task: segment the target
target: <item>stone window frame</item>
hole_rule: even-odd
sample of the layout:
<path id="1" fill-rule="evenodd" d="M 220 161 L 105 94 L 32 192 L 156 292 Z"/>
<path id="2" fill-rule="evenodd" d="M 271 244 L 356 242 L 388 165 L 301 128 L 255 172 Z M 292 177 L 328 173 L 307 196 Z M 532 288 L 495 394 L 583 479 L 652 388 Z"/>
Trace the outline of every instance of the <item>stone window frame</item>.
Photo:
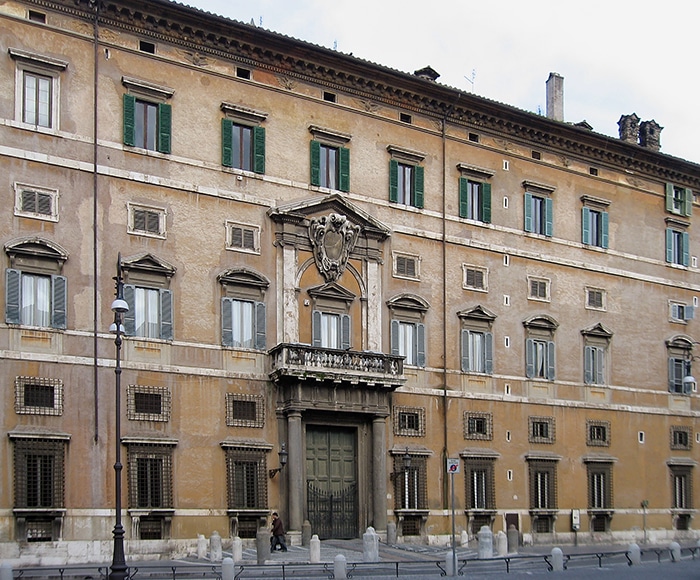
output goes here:
<path id="1" fill-rule="evenodd" d="M 165 387 L 138 385 L 128 385 L 127 390 L 127 418 L 131 421 L 140 421 L 169 422 L 171 417 L 172 401 L 172 397 L 169 387 Z M 146 413 L 138 412 L 136 408 L 136 394 L 160 395 L 161 399 L 161 413 Z"/>
<path id="2" fill-rule="evenodd" d="M 687 375 L 692 373 L 693 350 L 694 342 L 688 337 L 684 335 L 676 335 L 665 342 L 667 351 L 668 369 L 668 392 L 675 394 L 680 394 L 689 395 L 697 390 L 697 383 L 684 383 L 682 379 Z"/>
<path id="3" fill-rule="evenodd" d="M 266 130 L 262 125 L 268 117 L 269 113 L 223 101 L 219 107 L 224 115 L 221 121 L 222 145 L 221 160 L 223 169 L 234 173 L 243 172 L 250 174 L 265 174 L 266 143 Z M 236 167 L 233 157 L 233 150 L 228 141 L 231 134 L 236 126 L 251 129 L 251 168 L 248 170 Z"/>
<path id="4" fill-rule="evenodd" d="M 395 510 L 400 510 L 404 515 L 428 510 L 428 482 L 427 471 L 430 452 L 406 448 L 405 450 L 395 449 L 390 451 L 393 458 L 392 478 L 394 483 Z M 406 475 L 406 470 L 404 466 L 404 457 L 407 453 L 411 458 L 410 476 Z M 408 504 L 414 504 L 406 506 L 406 491 L 407 477 L 411 479 L 408 483 L 409 490 L 418 490 L 414 497 L 409 494 Z"/>
<path id="5" fill-rule="evenodd" d="M 14 215 L 16 216 L 52 222 L 59 222 L 59 189 L 49 188 L 18 182 L 14 182 L 14 188 L 15 194 Z M 44 196 L 48 197 L 50 208 L 48 213 L 43 213 L 36 211 L 29 211 L 24 208 L 24 193 L 34 193 L 40 196 Z"/>
<path id="6" fill-rule="evenodd" d="M 694 319 L 695 315 L 695 307 L 691 304 L 686 303 L 679 300 L 668 299 L 669 311 L 669 321 L 674 323 L 687 324 L 688 320 Z"/>
<path id="7" fill-rule="evenodd" d="M 174 497 L 173 488 L 173 479 L 174 471 L 173 467 L 174 449 L 179 441 L 171 439 L 159 439 L 128 437 L 123 437 L 122 442 L 127 446 L 127 467 L 128 499 L 129 511 L 143 515 L 144 510 L 147 514 L 160 515 L 172 514 Z M 139 504 L 139 479 L 138 460 L 143 458 L 150 459 L 161 459 L 161 506 L 143 506 Z"/>
<path id="8" fill-rule="evenodd" d="M 522 322 L 525 329 L 525 374 L 527 378 L 531 380 L 554 381 L 556 377 L 556 346 L 555 337 L 558 326 L 558 322 L 548 315 L 540 314 L 531 317 Z M 546 347 L 545 376 L 541 376 L 537 373 L 536 362 L 536 342 L 545 343 Z"/>
<path id="9" fill-rule="evenodd" d="M 419 210 L 425 208 L 425 179 L 424 175 L 425 169 L 423 163 L 426 157 L 425 153 L 405 148 L 397 145 L 390 144 L 385 148 L 389 154 L 389 202 L 403 208 L 411 208 L 415 210 Z M 391 181 L 397 176 L 398 170 L 400 165 L 411 167 L 413 178 L 410 189 L 410 199 L 407 204 L 406 201 L 399 201 L 397 191 L 395 188 L 396 182 Z"/>
<path id="10" fill-rule="evenodd" d="M 543 277 L 527 275 L 527 279 L 528 291 L 527 296 L 529 301 L 530 300 L 541 302 L 551 302 L 551 279 Z M 533 294 L 533 286 L 536 282 L 538 290 L 536 294 Z M 544 296 L 540 296 L 539 289 L 543 287 L 545 289 Z"/>
<path id="11" fill-rule="evenodd" d="M 487 412 L 464 411 L 463 416 L 463 429 L 464 439 L 469 440 L 480 440 L 489 441 L 493 439 L 493 413 Z M 476 423 L 471 423 L 477 420 L 484 420 L 484 428 L 483 432 L 476 430 Z M 471 428 L 473 424 L 475 428 Z"/>
<path id="12" fill-rule="evenodd" d="M 556 440 L 556 433 L 555 429 L 556 425 L 555 418 L 551 416 L 546 417 L 544 416 L 528 416 L 528 440 L 530 443 L 543 444 L 554 444 Z M 547 436 L 535 435 L 535 425 L 539 423 L 547 424 Z"/>
<path id="13" fill-rule="evenodd" d="M 609 200 L 588 195 L 582 195 L 580 199 L 582 203 L 581 225 L 582 229 L 582 244 L 589 247 L 607 249 L 609 245 L 609 213 L 608 209 L 611 204 Z M 590 212 L 595 212 L 601 216 L 600 231 L 599 230 L 600 239 L 592 240 L 590 229 L 586 230 L 586 223 L 590 223 Z"/>
<path id="14" fill-rule="evenodd" d="M 460 320 L 460 368 L 462 372 L 469 373 L 475 373 L 489 375 L 493 374 L 494 353 L 493 342 L 493 334 L 492 329 L 496 316 L 493 312 L 480 305 L 458 312 L 457 315 Z M 484 370 L 480 371 L 471 370 L 473 366 L 470 361 L 469 336 L 471 332 L 483 334 L 484 340 L 483 364 Z"/>
<path id="15" fill-rule="evenodd" d="M 127 226 L 127 233 L 147 237 L 162 239 L 166 239 L 167 235 L 166 227 L 167 221 L 167 210 L 161 207 L 132 202 L 127 202 L 127 211 L 128 215 Z M 142 229 L 136 228 L 136 222 L 137 212 L 143 212 L 146 214 L 156 214 L 158 221 L 157 231 L 150 231 L 147 226 Z"/>
<path id="16" fill-rule="evenodd" d="M 611 425 L 610 421 L 600 420 L 586 420 L 586 446 L 609 447 L 611 443 Z M 604 430 L 604 438 L 593 437 L 594 433 L 594 429 L 603 428 Z"/>
<path id="17" fill-rule="evenodd" d="M 601 311 L 607 311 L 607 293 L 605 289 L 593 287 L 585 286 L 585 298 L 584 307 L 587 309 Z M 594 293 L 600 293 L 601 297 L 601 306 L 596 306 L 595 304 L 591 304 L 591 295 Z"/>
<path id="18" fill-rule="evenodd" d="M 127 91 L 122 94 L 123 106 L 122 117 L 124 126 L 123 145 L 127 150 L 135 152 L 144 152 L 150 155 L 166 155 L 171 153 L 173 140 L 172 129 L 172 105 L 166 102 L 174 96 L 175 89 L 140 79 L 122 75 L 121 82 Z M 131 116 L 127 112 L 127 101 L 132 101 L 134 107 L 137 101 L 157 106 L 156 123 L 154 129 L 156 134 L 155 149 L 150 149 L 136 143 L 132 144 L 127 136 L 127 117 Z M 130 137 L 135 136 L 129 133 Z"/>
<path id="19" fill-rule="evenodd" d="M 554 220 L 552 195 L 557 187 L 546 184 L 536 182 L 529 180 L 523 180 L 522 185 L 524 189 L 524 224 L 523 228 L 525 232 L 535 236 L 545 237 L 551 239 L 553 236 L 553 224 Z M 543 223 L 536 226 L 533 222 L 531 206 L 531 198 L 538 198 L 542 200 L 543 218 Z M 528 219 L 530 222 L 528 226 Z"/>
<path id="20" fill-rule="evenodd" d="M 486 267 L 463 263 L 462 268 L 463 273 L 462 280 L 462 285 L 463 289 L 471 291 L 488 293 L 488 279 L 489 269 Z M 469 272 L 474 271 L 474 277 L 478 273 L 482 274 L 481 275 L 482 286 L 469 285 Z"/>
<path id="21" fill-rule="evenodd" d="M 499 456 L 498 454 L 492 454 L 490 451 L 485 453 L 470 452 L 459 453 L 463 461 L 465 486 L 465 511 L 473 513 L 496 510 L 495 462 Z M 482 470 L 486 472 L 485 490 L 485 507 L 473 507 L 473 480 L 471 475 L 474 470 Z"/>
<path id="22" fill-rule="evenodd" d="M 259 395 L 247 393 L 240 393 L 226 392 L 225 398 L 226 425 L 230 427 L 239 427 L 264 428 L 265 424 L 265 403 L 263 395 Z M 235 402 L 253 402 L 255 405 L 254 419 L 249 419 L 235 418 Z"/>
<path id="23" fill-rule="evenodd" d="M 681 460 L 672 459 L 667 462 L 671 479 L 671 508 L 675 515 L 692 512 L 694 506 L 693 497 L 693 470 L 694 464 L 690 463 L 686 463 Z M 685 478 L 685 486 L 680 497 L 676 484 L 676 480 L 679 476 Z"/>
<path id="24" fill-rule="evenodd" d="M 313 137 L 310 143 L 310 185 L 323 190 L 338 191 L 346 193 L 350 191 L 350 150 L 347 146 L 353 135 L 312 124 L 307 128 Z M 324 179 L 320 174 L 320 157 L 322 148 L 332 149 L 336 150 L 336 162 L 335 187 L 328 187 L 328 184 L 323 185 Z"/>
<path id="25" fill-rule="evenodd" d="M 255 442 L 231 441 L 225 441 L 221 445 L 225 453 L 226 467 L 227 499 L 228 511 L 234 510 L 238 513 L 248 510 L 268 510 L 269 503 L 268 494 L 268 476 L 267 459 L 272 447 L 268 444 L 260 444 Z M 236 478 L 235 469 L 237 462 L 255 463 L 256 487 L 254 505 L 246 505 L 235 485 Z"/>
<path id="26" fill-rule="evenodd" d="M 692 428 L 688 426 L 679 426 L 671 426 L 669 430 L 670 444 L 670 450 L 684 450 L 688 451 L 692 450 Z M 686 438 L 686 444 L 681 443 L 677 434 L 684 433 Z"/>
<path id="27" fill-rule="evenodd" d="M 492 185 L 489 180 L 492 178 L 495 172 L 489 169 L 476 166 L 464 163 L 458 163 L 457 168 L 460 173 L 459 182 L 459 217 L 463 219 L 468 219 L 477 223 L 490 224 L 492 215 Z M 479 185 L 481 197 L 480 210 L 481 218 L 468 217 L 470 203 L 468 189 L 470 183 Z"/>
<path id="28" fill-rule="evenodd" d="M 605 385 L 609 383 L 610 347 L 613 335 L 612 331 L 600 323 L 581 331 L 584 343 L 583 378 L 584 384 L 589 385 Z M 596 357 L 594 360 L 589 357 Z M 595 378 L 593 375 L 595 370 Z"/>
<path id="29" fill-rule="evenodd" d="M 424 437 L 426 430 L 426 412 L 424 407 L 395 406 L 393 410 L 394 435 L 400 436 L 417 437 Z M 413 429 L 401 426 L 401 414 L 415 414 L 417 417 L 417 428 Z"/>
<path id="30" fill-rule="evenodd" d="M 225 248 L 228 250 L 243 253 L 261 255 L 261 246 L 260 242 L 261 226 L 232 220 L 225 220 Z M 234 233 L 240 230 L 241 244 L 236 246 L 233 242 Z M 252 239 L 252 247 L 247 247 L 246 239 L 246 233 Z"/>
<path id="31" fill-rule="evenodd" d="M 64 389 L 63 380 L 54 378 L 27 376 L 17 376 L 15 379 L 15 410 L 16 414 L 61 416 L 63 412 Z M 53 387 L 53 396 L 54 402 L 52 407 L 34 406 L 29 406 L 25 404 L 26 387 L 30 385 L 37 385 L 43 387 Z"/>
<path id="32" fill-rule="evenodd" d="M 404 252 L 396 251 L 392 251 L 393 277 L 398 278 L 416 281 L 419 281 L 421 276 L 420 273 L 421 260 L 420 256 Z M 413 273 L 408 272 L 408 264 L 412 262 L 413 264 Z M 402 260 L 405 265 L 403 269 L 405 272 L 401 272 L 400 264 Z"/>

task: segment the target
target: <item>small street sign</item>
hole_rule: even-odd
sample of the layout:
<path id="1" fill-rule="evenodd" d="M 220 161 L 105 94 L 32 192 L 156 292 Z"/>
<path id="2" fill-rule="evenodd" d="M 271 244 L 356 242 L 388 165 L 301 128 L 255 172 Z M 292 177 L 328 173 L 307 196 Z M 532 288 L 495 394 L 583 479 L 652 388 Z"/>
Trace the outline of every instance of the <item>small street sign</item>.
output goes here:
<path id="1" fill-rule="evenodd" d="M 448 458 L 447 461 L 447 472 L 455 474 L 456 473 L 460 473 L 460 460 L 458 459 L 452 459 Z"/>

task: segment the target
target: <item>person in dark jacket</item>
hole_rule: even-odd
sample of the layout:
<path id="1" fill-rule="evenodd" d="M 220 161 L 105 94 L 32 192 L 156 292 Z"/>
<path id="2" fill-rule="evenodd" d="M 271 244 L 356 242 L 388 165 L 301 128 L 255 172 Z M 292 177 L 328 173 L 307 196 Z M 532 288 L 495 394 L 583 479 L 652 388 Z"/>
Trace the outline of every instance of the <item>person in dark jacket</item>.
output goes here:
<path id="1" fill-rule="evenodd" d="M 285 531 L 283 523 L 279 517 L 277 512 L 273 512 L 272 516 L 271 545 L 271 550 L 275 551 L 279 545 L 282 552 L 287 552 L 284 535 L 285 535 Z"/>

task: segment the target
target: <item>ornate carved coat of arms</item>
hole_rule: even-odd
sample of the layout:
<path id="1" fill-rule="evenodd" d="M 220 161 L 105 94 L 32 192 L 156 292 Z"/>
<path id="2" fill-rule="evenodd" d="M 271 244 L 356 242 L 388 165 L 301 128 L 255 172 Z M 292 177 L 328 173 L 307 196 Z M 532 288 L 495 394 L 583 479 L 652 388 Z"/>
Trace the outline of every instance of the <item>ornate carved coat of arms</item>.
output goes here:
<path id="1" fill-rule="evenodd" d="M 353 249 L 360 233 L 360 226 L 351 224 L 344 215 L 332 213 L 327 216 L 311 219 L 309 227 L 309 235 L 317 267 L 327 282 L 337 281 L 345 270 L 350 253 Z"/>

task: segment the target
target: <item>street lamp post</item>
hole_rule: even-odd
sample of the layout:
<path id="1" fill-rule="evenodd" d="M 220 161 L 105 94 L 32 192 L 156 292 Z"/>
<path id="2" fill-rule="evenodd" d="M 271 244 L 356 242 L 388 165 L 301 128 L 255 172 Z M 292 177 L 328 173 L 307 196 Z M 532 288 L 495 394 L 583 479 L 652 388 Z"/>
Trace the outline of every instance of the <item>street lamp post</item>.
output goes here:
<path id="1" fill-rule="evenodd" d="M 128 568 L 125 561 L 124 544 L 124 530 L 121 519 L 121 474 L 122 470 L 121 455 L 121 418 L 120 414 L 121 400 L 120 394 L 121 370 L 120 357 L 121 353 L 123 326 L 122 322 L 123 316 L 129 309 L 128 305 L 123 296 L 123 282 L 121 268 L 121 256 L 119 253 L 117 265 L 117 274 L 114 278 L 115 282 L 115 299 L 112 304 L 111 308 L 114 313 L 114 321 L 110 327 L 110 332 L 115 334 L 116 357 L 115 372 L 115 436 L 116 458 L 114 466 L 115 476 L 115 525 L 113 531 L 114 542 L 111 569 L 109 580 L 124 580 L 128 578 Z"/>

